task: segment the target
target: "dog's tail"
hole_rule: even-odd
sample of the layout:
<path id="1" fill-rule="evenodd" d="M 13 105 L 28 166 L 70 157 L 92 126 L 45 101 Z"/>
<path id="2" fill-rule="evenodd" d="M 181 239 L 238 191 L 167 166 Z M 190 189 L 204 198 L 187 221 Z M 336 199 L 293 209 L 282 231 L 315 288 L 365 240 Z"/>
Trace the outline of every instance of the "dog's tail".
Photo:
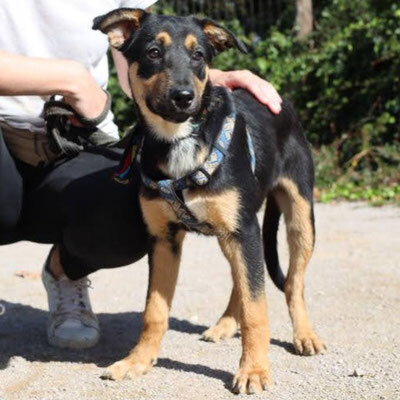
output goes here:
<path id="1" fill-rule="evenodd" d="M 266 210 L 264 215 L 263 228 L 264 254 L 268 272 L 275 286 L 283 292 L 286 279 L 282 271 L 279 260 L 277 245 L 277 236 L 281 211 L 273 194 L 271 192 L 267 198 L 267 203 Z"/>

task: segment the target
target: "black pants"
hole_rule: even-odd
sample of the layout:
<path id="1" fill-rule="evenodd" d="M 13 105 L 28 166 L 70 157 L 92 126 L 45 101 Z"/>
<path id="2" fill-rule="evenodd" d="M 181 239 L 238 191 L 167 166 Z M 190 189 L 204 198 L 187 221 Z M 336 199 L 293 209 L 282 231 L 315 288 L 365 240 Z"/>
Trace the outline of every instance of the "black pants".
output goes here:
<path id="1" fill-rule="evenodd" d="M 0 244 L 7 244 L 22 240 L 26 240 L 41 243 L 51 243 L 59 245 L 62 263 L 66 274 L 70 279 L 78 279 L 101 268 L 110 268 L 126 265 L 136 261 L 144 256 L 148 249 L 148 238 L 142 218 L 138 200 L 139 177 L 135 176 L 131 184 L 122 186 L 111 179 L 118 165 L 121 155 L 121 150 L 89 147 L 75 158 L 62 161 L 51 167 L 35 168 L 17 161 L 10 155 L 0 129 Z"/>

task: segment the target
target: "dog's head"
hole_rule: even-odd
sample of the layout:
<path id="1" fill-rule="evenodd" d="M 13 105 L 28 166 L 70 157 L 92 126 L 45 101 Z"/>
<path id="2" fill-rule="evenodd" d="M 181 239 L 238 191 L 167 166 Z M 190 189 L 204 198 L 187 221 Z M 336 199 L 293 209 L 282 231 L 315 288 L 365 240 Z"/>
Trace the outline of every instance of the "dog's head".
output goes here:
<path id="1" fill-rule="evenodd" d="M 246 47 L 230 31 L 208 19 L 198 19 L 194 17 L 181 17 L 154 15 L 139 9 L 117 9 L 105 15 L 95 18 L 93 28 L 107 34 L 111 45 L 122 52 L 128 61 L 129 67 L 129 79 L 133 97 L 146 121 L 165 139 L 172 139 L 178 130 L 174 129 L 169 132 L 161 132 L 183 123 L 199 112 L 208 79 L 208 69 L 214 56 L 225 49 L 234 48 L 247 52 Z"/>

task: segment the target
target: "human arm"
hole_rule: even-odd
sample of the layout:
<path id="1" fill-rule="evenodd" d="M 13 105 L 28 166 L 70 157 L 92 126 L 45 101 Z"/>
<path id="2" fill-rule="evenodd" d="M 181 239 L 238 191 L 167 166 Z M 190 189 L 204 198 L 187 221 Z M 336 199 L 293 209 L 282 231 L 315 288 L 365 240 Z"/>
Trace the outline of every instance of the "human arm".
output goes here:
<path id="1" fill-rule="evenodd" d="M 131 90 L 130 88 L 128 76 L 128 65 L 127 61 L 121 52 L 120 52 L 114 48 L 111 48 L 111 52 L 117 73 L 119 83 L 124 93 L 130 98 L 132 98 Z"/>
<path id="2" fill-rule="evenodd" d="M 107 95 L 98 85 L 85 67 L 76 61 L 56 59 L 43 59 L 23 56 L 0 51 L 0 95 L 7 95 L 11 96 L 28 95 L 46 96 L 51 95 L 60 95 L 64 97 L 64 101 L 70 105 L 81 115 L 87 118 L 96 118 L 103 110 L 107 99 Z"/>
<path id="3" fill-rule="evenodd" d="M 228 89 L 241 88 L 246 89 L 255 96 L 258 101 L 267 106 L 273 113 L 278 114 L 281 110 L 281 106 L 282 100 L 278 93 L 272 85 L 272 84 L 264 80 L 251 72 L 246 70 L 234 71 L 227 71 L 227 72 L 215 69 L 211 69 L 209 75 L 211 82 L 215 85 L 227 87 Z"/>

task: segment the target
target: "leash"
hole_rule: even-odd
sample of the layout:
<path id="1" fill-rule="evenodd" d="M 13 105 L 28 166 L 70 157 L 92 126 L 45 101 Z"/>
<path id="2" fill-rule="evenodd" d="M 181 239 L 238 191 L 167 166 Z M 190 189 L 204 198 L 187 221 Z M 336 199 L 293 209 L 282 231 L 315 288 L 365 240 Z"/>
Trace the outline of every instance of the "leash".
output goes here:
<path id="1" fill-rule="evenodd" d="M 208 224 L 199 221 L 193 214 L 181 198 L 177 193 L 189 188 L 196 186 L 205 186 L 223 161 L 228 152 L 228 149 L 232 139 L 237 115 L 235 107 L 230 94 L 231 104 L 231 112 L 225 118 L 219 133 L 211 148 L 210 154 L 202 166 L 195 171 L 184 177 L 176 180 L 170 179 L 155 181 L 146 176 L 141 169 L 141 179 L 143 184 L 148 188 L 158 191 L 161 197 L 171 206 L 180 222 L 186 226 L 189 230 L 199 232 L 207 235 L 212 234 L 212 227 Z M 131 145 L 127 150 L 123 158 L 120 170 L 114 175 L 114 179 L 119 183 L 126 184 L 130 182 L 135 162 L 140 168 L 144 139 L 143 135 L 133 135 Z M 253 141 L 247 128 L 246 130 L 247 140 L 252 172 L 255 173 L 256 161 Z"/>
<path id="2" fill-rule="evenodd" d="M 59 100 L 55 100 L 53 95 L 50 100 L 45 103 L 43 111 L 44 118 L 47 119 L 52 116 L 60 116 L 73 117 L 77 119 L 84 127 L 90 128 L 94 128 L 98 125 L 105 120 L 108 114 L 111 109 L 111 94 L 107 91 L 103 91 L 106 93 L 107 97 L 105 105 L 102 111 L 98 117 L 91 119 L 83 116 L 79 114 L 68 104 L 64 102 Z"/>
<path id="3" fill-rule="evenodd" d="M 98 146 L 109 146 L 115 144 L 116 139 L 97 128 L 98 125 L 105 120 L 111 108 L 111 95 L 106 90 L 107 98 L 105 106 L 101 113 L 98 117 L 92 119 L 86 118 L 80 115 L 69 105 L 62 101 L 56 100 L 54 96 L 45 103 L 43 110 L 43 116 L 46 122 L 47 131 L 54 149 L 53 150 L 61 156 L 74 157 L 80 153 L 83 149 L 81 138 L 93 145 Z M 76 127 L 72 125 L 69 119 L 71 117 L 75 118 L 83 127 Z"/>

